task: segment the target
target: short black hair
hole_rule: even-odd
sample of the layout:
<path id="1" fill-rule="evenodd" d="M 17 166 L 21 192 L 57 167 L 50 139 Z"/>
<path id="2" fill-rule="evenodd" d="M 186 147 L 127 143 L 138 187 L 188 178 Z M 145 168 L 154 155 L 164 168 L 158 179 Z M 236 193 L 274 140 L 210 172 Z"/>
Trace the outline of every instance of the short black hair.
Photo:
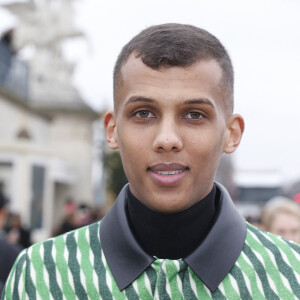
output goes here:
<path id="1" fill-rule="evenodd" d="M 131 54 L 134 53 L 136 58 L 141 58 L 142 62 L 153 69 L 158 69 L 162 67 L 174 67 L 172 66 L 186 67 L 190 66 L 198 61 L 213 59 L 217 61 L 223 71 L 221 83 L 224 95 L 228 102 L 228 109 L 232 112 L 233 108 L 234 73 L 231 60 L 225 48 L 216 37 L 205 30 L 191 25 L 172 23 L 152 26 L 142 31 L 128 42 L 123 48 L 117 59 L 114 69 L 113 79 L 114 83 L 114 95 L 116 95 L 116 90 L 121 79 L 121 69 Z"/>

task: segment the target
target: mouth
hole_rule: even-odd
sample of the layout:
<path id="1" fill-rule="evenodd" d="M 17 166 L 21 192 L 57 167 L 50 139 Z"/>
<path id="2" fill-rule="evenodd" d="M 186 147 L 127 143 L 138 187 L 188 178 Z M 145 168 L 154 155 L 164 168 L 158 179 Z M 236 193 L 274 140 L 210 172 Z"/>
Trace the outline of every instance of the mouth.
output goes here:
<path id="1" fill-rule="evenodd" d="M 173 175 L 178 174 L 184 172 L 184 170 L 176 170 L 172 171 L 152 171 L 155 173 L 162 175 Z"/>
<path id="2" fill-rule="evenodd" d="M 154 181 L 157 184 L 161 186 L 175 186 L 179 184 L 187 173 L 189 169 L 187 166 L 181 164 L 175 163 L 159 163 L 148 168 L 147 172 L 148 171 L 151 177 Z"/>

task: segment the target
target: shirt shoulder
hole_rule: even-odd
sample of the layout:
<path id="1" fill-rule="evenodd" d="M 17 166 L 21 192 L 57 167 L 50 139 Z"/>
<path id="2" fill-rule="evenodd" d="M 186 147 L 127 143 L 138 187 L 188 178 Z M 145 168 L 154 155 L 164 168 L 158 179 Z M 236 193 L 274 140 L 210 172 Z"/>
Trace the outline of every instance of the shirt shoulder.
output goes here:
<path id="1" fill-rule="evenodd" d="M 86 287 L 83 286 L 81 276 L 87 277 L 92 276 L 95 271 L 94 262 L 95 255 L 101 261 L 102 250 L 99 237 L 99 231 L 100 221 L 61 235 L 33 245 L 21 253 L 17 259 L 5 286 L 5 290 L 2 296 L 5 299 L 12 299 L 13 297 L 22 298 L 26 293 L 30 299 L 35 299 L 38 294 L 43 299 L 47 299 L 52 297 L 55 299 L 83 297 L 87 296 Z M 99 295 L 94 288 L 94 296 Z M 81 285 L 82 289 L 75 287 L 76 285 Z M 92 279 L 91 284 L 94 284 Z"/>
<path id="2" fill-rule="evenodd" d="M 244 286 L 244 292 L 259 299 L 294 299 L 294 295 L 300 296 L 300 245 L 294 243 L 274 234 L 264 231 L 250 224 L 247 224 L 247 233 L 245 243 L 240 255 L 236 263 L 230 273 L 234 278 L 237 278 L 238 283 Z"/>
<path id="3" fill-rule="evenodd" d="M 289 259 L 292 255 L 299 259 L 300 251 L 300 245 L 292 241 L 286 239 L 282 237 L 263 230 L 256 227 L 248 223 L 247 222 L 247 227 L 246 244 L 254 249 L 258 249 L 262 247 L 271 251 L 271 253 L 279 255 L 286 255 Z"/>

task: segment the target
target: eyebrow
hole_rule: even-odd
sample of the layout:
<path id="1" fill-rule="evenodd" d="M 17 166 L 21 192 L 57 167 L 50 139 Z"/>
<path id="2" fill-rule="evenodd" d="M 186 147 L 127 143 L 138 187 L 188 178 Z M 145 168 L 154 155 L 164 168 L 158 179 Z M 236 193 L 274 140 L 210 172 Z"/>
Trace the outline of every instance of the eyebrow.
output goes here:
<path id="1" fill-rule="evenodd" d="M 184 104 L 188 105 L 189 104 L 199 104 L 211 106 L 213 108 L 215 108 L 215 106 L 211 100 L 207 98 L 199 98 L 197 99 L 192 99 L 184 101 Z"/>
<path id="2" fill-rule="evenodd" d="M 215 108 L 215 106 L 211 100 L 207 98 L 199 98 L 195 99 L 191 99 L 184 101 L 183 105 L 198 104 L 210 106 L 213 108 Z M 151 98 L 140 96 L 132 96 L 127 100 L 125 105 L 132 103 L 140 102 L 153 103 L 157 102 L 157 100 Z"/>
<path id="3" fill-rule="evenodd" d="M 157 102 L 155 99 L 145 97 L 141 96 L 133 96 L 131 97 L 127 100 L 125 105 L 127 105 L 131 103 L 142 102 L 152 103 Z"/>

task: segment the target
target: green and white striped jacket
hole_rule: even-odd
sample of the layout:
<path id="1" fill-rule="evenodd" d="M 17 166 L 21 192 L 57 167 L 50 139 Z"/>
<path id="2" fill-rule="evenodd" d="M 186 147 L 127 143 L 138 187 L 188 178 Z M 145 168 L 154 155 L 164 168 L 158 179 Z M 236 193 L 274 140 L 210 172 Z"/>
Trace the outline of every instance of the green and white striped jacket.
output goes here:
<path id="1" fill-rule="evenodd" d="M 236 263 L 215 291 L 211 292 L 183 260 L 156 259 L 131 285 L 120 291 L 111 273 L 102 250 L 99 235 L 99 228 L 101 221 L 66 234 L 35 245 L 22 252 L 12 270 L 1 299 L 81 299 L 131 299 L 175 299 L 256 299 L 267 299 L 271 300 L 280 299 L 300 299 L 300 246 L 272 234 L 264 232 L 248 224 L 245 244 Z"/>
<path id="2" fill-rule="evenodd" d="M 112 208 L 102 221 L 32 246 L 20 254 L 8 279 L 1 299 L 56 299 L 69 299 L 139 300 L 219 299 L 254 300 L 266 299 L 271 300 L 283 299 L 287 300 L 300 299 L 300 246 L 275 235 L 262 231 L 249 224 L 239 215 L 229 195 L 224 187 L 216 183 L 218 193 L 217 197 L 220 209 L 217 219 L 203 242 L 188 256 L 179 260 L 157 259 L 147 254 L 139 245 L 132 234 L 126 213 L 127 201 L 127 186 L 123 188 Z"/>

